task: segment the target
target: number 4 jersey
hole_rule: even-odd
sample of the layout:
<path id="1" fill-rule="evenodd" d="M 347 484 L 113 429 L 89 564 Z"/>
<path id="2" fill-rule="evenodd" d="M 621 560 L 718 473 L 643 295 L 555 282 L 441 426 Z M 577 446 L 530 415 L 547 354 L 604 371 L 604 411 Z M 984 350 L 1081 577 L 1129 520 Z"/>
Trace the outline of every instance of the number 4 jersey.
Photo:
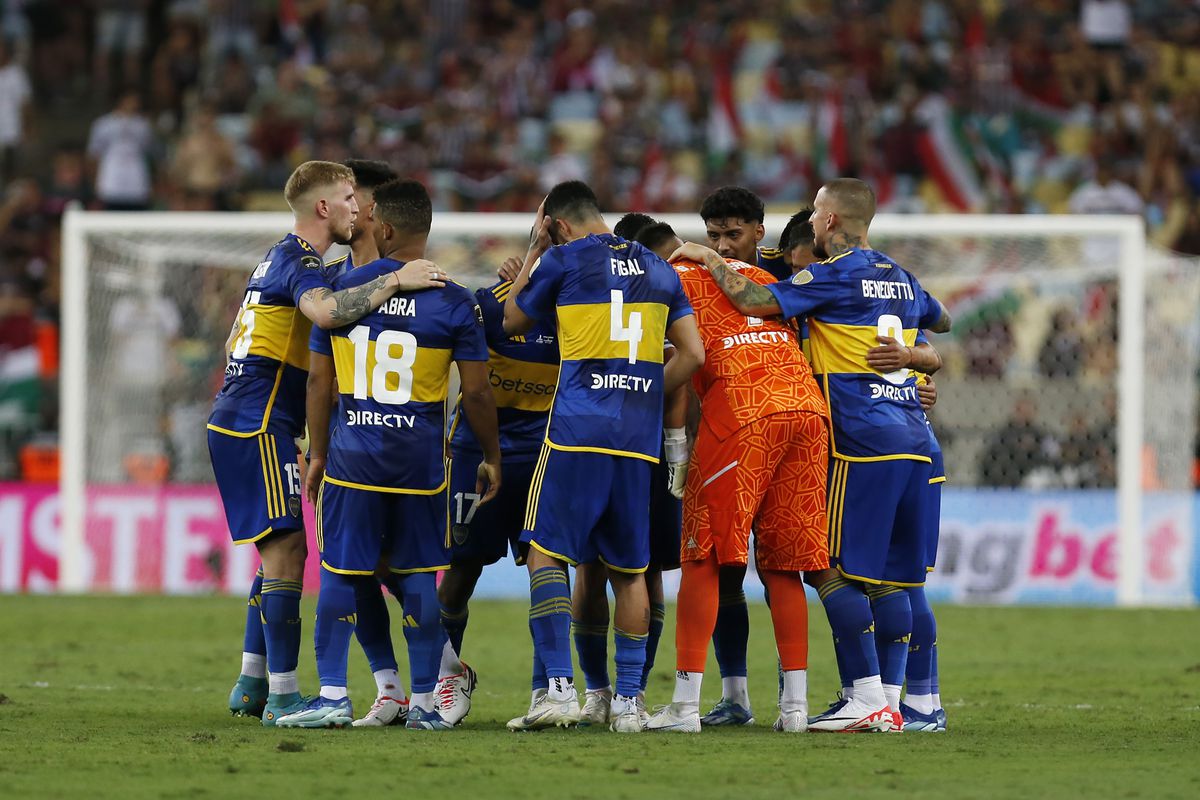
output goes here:
<path id="1" fill-rule="evenodd" d="M 610 234 L 592 235 L 549 249 L 530 273 L 529 282 L 515 301 L 526 314 L 544 323 L 556 319 L 561 362 L 560 375 L 546 436 L 547 446 L 560 450 L 605 453 L 657 462 L 660 454 L 663 399 L 663 343 L 666 330 L 680 317 L 693 314 L 675 271 L 659 257 L 637 243 L 627 242 Z"/>
<path id="2" fill-rule="evenodd" d="M 398 293 L 357 323 L 328 331 L 313 328 L 309 349 L 334 358 L 339 399 L 328 452 L 325 480 L 337 485 L 369 490 L 430 494 L 440 491 L 445 485 L 445 410 L 451 361 L 488 361 L 481 313 L 470 290 L 451 282 L 442 288 Z M 337 277 L 333 287 L 338 290 L 360 285 L 400 268 L 403 263 L 382 258 Z"/>
<path id="3" fill-rule="evenodd" d="M 854 461 L 876 461 L 900 458 L 930 461 L 927 425 L 916 394 L 915 374 L 906 369 L 884 374 L 874 371 L 866 362 L 867 351 L 878 345 L 879 335 L 891 336 L 906 345 L 914 346 L 918 330 L 935 324 L 942 308 L 920 285 L 916 278 L 878 251 L 854 249 L 796 272 L 791 280 L 768 285 L 787 317 L 806 317 L 813 372 L 826 393 L 833 424 L 831 452 L 836 457 Z"/>

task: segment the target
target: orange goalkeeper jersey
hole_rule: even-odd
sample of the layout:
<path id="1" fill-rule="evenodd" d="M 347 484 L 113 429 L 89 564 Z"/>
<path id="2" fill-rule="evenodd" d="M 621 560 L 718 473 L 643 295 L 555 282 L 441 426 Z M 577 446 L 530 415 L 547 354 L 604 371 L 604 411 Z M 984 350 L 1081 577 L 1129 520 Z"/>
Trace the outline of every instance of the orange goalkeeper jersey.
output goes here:
<path id="1" fill-rule="evenodd" d="M 796 331 L 778 317 L 764 319 L 744 316 L 737 311 L 703 266 L 689 261 L 680 261 L 674 264 L 692 306 L 705 350 L 705 365 L 692 379 L 703 406 L 702 412 L 716 431 L 731 432 L 755 420 L 777 413 L 789 411 L 813 412 L 828 418 L 827 404 L 815 380 L 810 366 L 801 351 Z M 762 285 L 775 282 L 775 278 L 766 271 L 739 261 L 727 260 L 740 274 Z"/>

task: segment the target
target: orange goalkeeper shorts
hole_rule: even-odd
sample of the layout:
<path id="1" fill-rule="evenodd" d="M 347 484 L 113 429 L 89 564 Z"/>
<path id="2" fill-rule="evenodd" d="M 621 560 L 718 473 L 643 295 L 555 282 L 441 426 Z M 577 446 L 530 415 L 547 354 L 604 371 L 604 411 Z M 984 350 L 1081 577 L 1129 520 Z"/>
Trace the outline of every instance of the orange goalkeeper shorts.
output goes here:
<path id="1" fill-rule="evenodd" d="M 757 568 L 784 571 L 813 571 L 829 567 L 826 490 L 828 466 L 828 433 L 825 420 L 819 414 L 797 411 L 770 415 L 741 427 L 722 440 L 701 420 L 687 476 L 681 549 L 681 561 L 704 560 L 714 548 L 720 565 L 747 565 L 751 529 L 754 528 Z"/>

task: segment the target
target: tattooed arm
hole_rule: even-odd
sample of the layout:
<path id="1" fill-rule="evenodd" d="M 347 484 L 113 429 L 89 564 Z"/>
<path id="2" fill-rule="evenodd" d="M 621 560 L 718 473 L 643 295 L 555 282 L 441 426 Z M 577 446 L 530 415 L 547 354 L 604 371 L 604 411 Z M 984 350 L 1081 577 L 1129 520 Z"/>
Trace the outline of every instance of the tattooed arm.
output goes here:
<path id="1" fill-rule="evenodd" d="M 747 278 L 728 265 L 722 257 L 710 248 L 690 242 L 684 244 L 669 257 L 670 262 L 686 259 L 702 263 L 709 271 L 714 280 L 741 313 L 752 316 L 773 316 L 781 314 L 782 310 L 777 299 L 767 288 Z"/>
<path id="2" fill-rule="evenodd" d="M 364 284 L 337 291 L 324 287 L 311 288 L 301 296 L 298 307 L 314 324 L 323 329 L 331 329 L 352 323 L 377 308 L 397 291 L 419 289 L 444 286 L 448 276 L 433 263 L 423 258 L 405 263 L 403 268 L 386 274 Z"/>

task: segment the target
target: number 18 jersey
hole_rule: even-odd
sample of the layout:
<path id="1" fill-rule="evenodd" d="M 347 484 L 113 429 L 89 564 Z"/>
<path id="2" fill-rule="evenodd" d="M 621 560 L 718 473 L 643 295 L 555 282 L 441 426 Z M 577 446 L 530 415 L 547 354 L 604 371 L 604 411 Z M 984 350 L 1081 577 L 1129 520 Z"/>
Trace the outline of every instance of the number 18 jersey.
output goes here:
<path id="1" fill-rule="evenodd" d="M 469 289 L 450 282 L 444 287 L 398 293 L 356 323 L 329 331 L 313 328 L 309 349 L 334 358 L 339 397 L 326 466 L 326 480 L 336 485 L 386 492 L 434 494 L 445 485 L 445 405 L 451 361 L 487 361 L 488 355 L 479 309 Z M 361 285 L 404 266 L 393 259 L 381 259 L 339 276 L 334 282 L 335 291 Z"/>
<path id="2" fill-rule="evenodd" d="M 663 343 L 666 330 L 678 319 L 693 313 L 676 273 L 666 262 L 640 244 L 628 242 L 610 234 L 594 234 L 548 250 L 530 272 L 529 282 L 515 301 L 526 314 L 543 322 L 556 321 L 561 361 L 559 381 L 546 434 L 546 444 L 553 449 L 603 453 L 657 462 L 660 454 L 663 398 Z"/>

